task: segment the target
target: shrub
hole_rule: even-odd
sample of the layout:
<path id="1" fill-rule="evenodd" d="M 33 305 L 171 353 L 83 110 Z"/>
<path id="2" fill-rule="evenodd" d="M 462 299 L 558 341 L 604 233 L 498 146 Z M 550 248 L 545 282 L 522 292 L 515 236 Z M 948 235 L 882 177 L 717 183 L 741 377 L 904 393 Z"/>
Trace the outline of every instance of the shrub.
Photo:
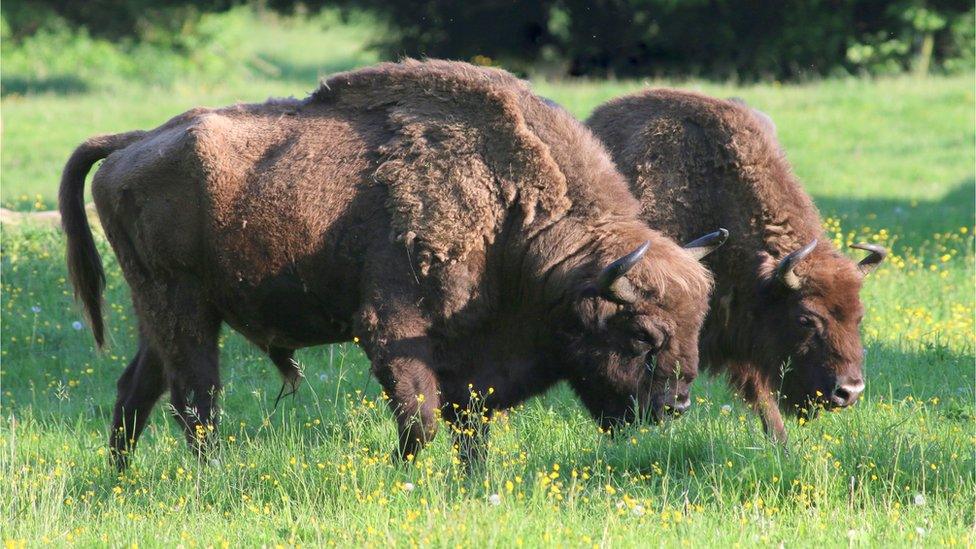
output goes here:
<path id="1" fill-rule="evenodd" d="M 30 34 L 15 30 L 4 14 L 1 30 L 5 46 L 0 52 L 0 63 L 3 67 L 2 94 L 43 92 L 72 93 L 95 87 L 110 87 L 119 82 L 132 80 L 151 85 L 165 85 L 188 76 L 203 82 L 217 82 L 241 73 L 246 64 L 233 47 L 245 39 L 246 14 L 241 12 L 218 15 L 204 14 L 193 23 L 193 30 L 180 34 L 178 41 L 157 30 L 154 39 L 121 38 L 114 41 L 92 34 L 87 27 L 76 27 L 60 16 L 51 15 Z"/>
<path id="2" fill-rule="evenodd" d="M 725 78 L 791 78 L 847 72 L 883 73 L 911 68 L 924 72 L 931 66 L 948 69 L 963 68 L 973 55 L 972 5 L 955 0 L 898 0 L 783 0 L 760 2 L 748 0 L 540 0 L 509 5 L 492 0 L 449 1 L 445 0 L 412 0 L 392 3 L 379 0 L 344 0 L 344 4 L 378 12 L 396 32 L 379 45 L 386 55 L 427 55 L 469 59 L 504 59 L 507 66 L 523 67 L 559 61 L 569 74 L 601 76 L 695 75 Z"/>
<path id="3" fill-rule="evenodd" d="M 404 0 L 393 2 L 382 0 L 250 0 L 253 8 L 306 15 L 336 4 L 349 11 L 368 10 L 390 29 L 373 46 L 389 59 L 405 55 L 456 58 L 484 64 L 501 64 L 516 71 L 595 76 L 697 76 L 729 79 L 792 79 L 835 74 L 881 74 L 911 70 L 918 72 L 972 70 L 974 62 L 973 4 L 955 0 L 545 0 L 529 0 L 513 3 L 490 0 Z M 5 90 L 39 85 L 72 86 L 60 64 L 86 71 L 109 70 L 150 80 L 167 80 L 173 73 L 198 71 L 218 81 L 232 64 L 227 62 L 234 30 L 223 29 L 209 13 L 226 11 L 249 0 L 11 0 L 0 4 L 4 21 Z M 65 54 L 61 60 L 51 57 L 52 51 Z M 115 53 L 131 55 L 125 60 Z"/>

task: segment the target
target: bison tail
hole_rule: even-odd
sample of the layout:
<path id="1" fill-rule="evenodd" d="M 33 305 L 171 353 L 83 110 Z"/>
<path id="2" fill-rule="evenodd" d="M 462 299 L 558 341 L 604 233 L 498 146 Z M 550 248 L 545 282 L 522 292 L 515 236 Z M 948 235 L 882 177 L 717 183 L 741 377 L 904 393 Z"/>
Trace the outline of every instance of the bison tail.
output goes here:
<path id="1" fill-rule="evenodd" d="M 59 191 L 59 209 L 67 243 L 67 261 L 69 276 L 77 299 L 81 301 L 95 340 L 100 349 L 104 344 L 104 330 L 101 298 L 105 283 L 105 276 L 89 224 L 84 204 L 84 187 L 86 176 L 94 163 L 106 157 L 112 152 L 125 147 L 144 136 L 145 132 L 137 131 L 126 133 L 93 137 L 78 147 L 70 157 L 63 170 Z"/>

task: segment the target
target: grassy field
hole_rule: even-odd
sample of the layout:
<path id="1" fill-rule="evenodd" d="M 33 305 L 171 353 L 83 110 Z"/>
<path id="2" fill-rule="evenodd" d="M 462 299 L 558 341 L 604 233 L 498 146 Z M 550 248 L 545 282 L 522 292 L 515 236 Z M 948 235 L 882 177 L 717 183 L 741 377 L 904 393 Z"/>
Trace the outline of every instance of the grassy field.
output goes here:
<path id="1" fill-rule="evenodd" d="M 687 416 L 663 426 L 637 426 L 613 438 L 600 434 L 568 390 L 560 388 L 496 419 L 486 474 L 468 479 L 459 473 L 445 432 L 413 463 L 402 467 L 388 462 L 395 428 L 364 357 L 353 344 L 310 349 L 298 354 L 308 380 L 296 397 L 271 410 L 280 382 L 270 362 L 229 329 L 222 340 L 223 412 L 220 456 L 210 464 L 194 460 L 164 405 L 157 408 L 128 473 L 120 476 L 109 467 L 105 444 L 116 379 L 134 352 L 135 331 L 127 290 L 107 243 L 99 241 L 108 275 L 109 351 L 97 354 L 66 285 L 62 238 L 53 230 L 3 228 L 2 239 L 0 483 L 0 535 L 9 546 L 51 544 L 219 547 L 250 545 L 619 546 L 805 546 L 974 545 L 974 441 L 974 115 L 974 77 L 970 75 L 924 79 L 840 80 L 798 85 L 737 86 L 698 82 L 537 82 L 535 88 L 582 117 L 603 100 L 648 85 L 674 85 L 743 98 L 772 115 L 796 172 L 814 197 L 839 244 L 864 238 L 889 244 L 894 257 L 864 285 L 867 391 L 857 407 L 794 426 L 785 449 L 766 442 L 757 421 L 719 380 L 702 379 L 693 387 L 697 402 Z M 280 23 L 247 27 L 247 44 L 261 71 L 225 82 L 176 81 L 166 87 L 123 82 L 79 91 L 3 97 L 2 182 L 0 202 L 20 210 L 52 208 L 60 169 L 73 147 L 89 135 L 155 126 L 187 108 L 308 93 L 318 75 L 374 61 L 363 47 L 367 26 Z"/>

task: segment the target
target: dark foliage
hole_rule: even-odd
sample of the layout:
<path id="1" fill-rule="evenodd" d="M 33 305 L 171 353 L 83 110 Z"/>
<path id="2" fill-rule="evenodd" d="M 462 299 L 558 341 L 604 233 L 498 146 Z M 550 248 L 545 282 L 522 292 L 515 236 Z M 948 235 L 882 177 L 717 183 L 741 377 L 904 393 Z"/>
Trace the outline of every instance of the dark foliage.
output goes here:
<path id="1" fill-rule="evenodd" d="M 177 36 L 187 31 L 186 25 L 191 25 L 202 13 L 226 10 L 238 3 L 233 0 L 200 0 L 196 1 L 180 0 L 8 0 L 0 5 L 4 18 L 10 27 L 13 39 L 29 36 L 46 25 L 54 17 L 59 17 L 71 25 L 86 28 L 91 35 L 116 40 L 132 37 L 144 38 L 147 33 L 155 36 L 166 35 Z"/>
<path id="2" fill-rule="evenodd" d="M 567 74 L 597 76 L 697 75 L 725 78 L 793 78 L 842 71 L 891 72 L 908 69 L 922 56 L 927 69 L 951 58 L 972 58 L 972 34 L 958 36 L 972 26 L 972 3 L 959 0 L 673 0 L 539 0 L 532 2 L 493 0 L 410 0 L 402 3 L 379 0 L 342 0 L 342 4 L 378 13 L 396 32 L 380 44 L 387 55 L 432 56 L 501 61 L 507 67 L 521 68 L 541 64 L 558 64 Z"/>
<path id="3" fill-rule="evenodd" d="M 696 74 L 722 77 L 777 78 L 827 74 L 837 68 L 856 70 L 861 63 L 848 57 L 848 49 L 858 44 L 885 41 L 905 42 L 904 57 L 910 59 L 915 39 L 923 39 L 926 29 L 916 29 L 907 16 L 919 2 L 894 2 L 882 0 L 620 0 L 563 0 L 559 3 L 567 13 L 568 28 L 560 37 L 560 52 L 569 60 L 571 74 L 605 75 Z M 972 7 L 971 3 L 950 0 L 927 3 L 928 12 L 961 18 Z M 951 55 L 947 25 L 932 30 L 942 45 L 933 52 L 939 59 Z"/>
<path id="4" fill-rule="evenodd" d="M 331 7 L 372 12 L 392 30 L 375 44 L 387 56 L 441 57 L 501 64 L 519 72 L 545 67 L 562 74 L 600 76 L 695 75 L 724 78 L 798 78 L 842 72 L 894 73 L 912 68 L 924 73 L 932 68 L 971 68 L 973 60 L 973 2 L 958 0 L 475 0 L 333 0 L 265 0 L 255 5 L 282 13 L 308 13 Z M 192 49 L 194 42 L 185 38 L 202 12 L 227 10 L 248 0 L 7 0 L 1 7 L 13 41 L 33 33 L 54 16 L 95 36 L 116 40 L 130 38 L 151 41 L 177 50 Z"/>

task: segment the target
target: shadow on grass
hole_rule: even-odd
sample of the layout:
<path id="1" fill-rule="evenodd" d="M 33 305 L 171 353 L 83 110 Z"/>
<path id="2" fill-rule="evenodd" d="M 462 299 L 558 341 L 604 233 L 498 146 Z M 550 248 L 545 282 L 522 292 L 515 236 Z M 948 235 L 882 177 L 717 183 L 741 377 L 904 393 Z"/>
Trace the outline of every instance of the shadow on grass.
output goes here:
<path id="1" fill-rule="evenodd" d="M 976 179 L 968 178 L 959 182 L 940 199 L 931 201 L 921 200 L 881 198 L 861 198 L 855 199 L 814 196 L 814 201 L 824 216 L 840 217 L 845 230 L 857 230 L 864 226 L 877 230 L 884 228 L 891 234 L 897 236 L 899 245 L 917 248 L 937 233 L 958 231 L 960 227 L 972 227 L 976 213 Z"/>
<path id="2" fill-rule="evenodd" d="M 0 96 L 37 94 L 50 93 L 61 95 L 73 95 L 83 93 L 89 90 L 89 86 L 86 82 L 74 75 L 58 75 L 42 78 L 35 78 L 4 75 L 0 81 Z"/>

